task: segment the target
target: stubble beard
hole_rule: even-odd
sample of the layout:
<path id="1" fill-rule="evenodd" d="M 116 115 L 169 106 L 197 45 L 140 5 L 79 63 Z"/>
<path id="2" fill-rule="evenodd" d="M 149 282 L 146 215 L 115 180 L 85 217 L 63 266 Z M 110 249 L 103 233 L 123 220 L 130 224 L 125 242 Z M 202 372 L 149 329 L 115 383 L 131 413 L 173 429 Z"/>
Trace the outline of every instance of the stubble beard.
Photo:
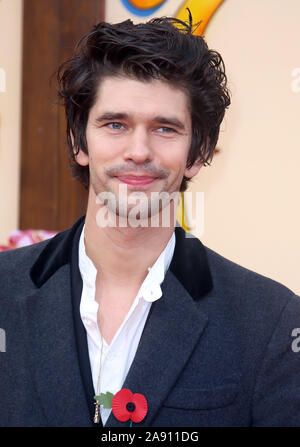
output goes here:
<path id="1" fill-rule="evenodd" d="M 93 190 L 96 196 L 96 203 L 102 207 L 108 215 L 108 219 L 117 226 L 123 227 L 150 226 L 169 226 L 175 223 L 176 210 L 179 198 L 179 189 L 169 193 L 168 190 L 168 178 L 165 179 L 160 191 L 153 191 L 149 192 L 134 190 L 130 189 L 127 184 L 118 184 L 118 192 L 104 183 L 100 184 L 99 179 L 91 178 Z"/>

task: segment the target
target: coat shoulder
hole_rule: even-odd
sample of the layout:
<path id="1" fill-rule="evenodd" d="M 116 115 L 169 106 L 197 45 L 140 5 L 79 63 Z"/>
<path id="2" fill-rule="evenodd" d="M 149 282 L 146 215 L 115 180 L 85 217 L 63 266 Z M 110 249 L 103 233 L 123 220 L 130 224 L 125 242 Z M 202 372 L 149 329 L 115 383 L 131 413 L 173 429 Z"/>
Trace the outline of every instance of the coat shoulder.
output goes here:
<path id="1" fill-rule="evenodd" d="M 33 285 L 30 275 L 30 269 L 48 243 L 50 241 L 46 240 L 46 241 L 39 242 L 32 245 L 0 252 L 0 276 L 1 280 L 0 295 L 4 297 L 13 296 L 17 297 L 20 294 L 22 294 L 28 290 L 32 289 Z"/>
<path id="2" fill-rule="evenodd" d="M 290 299 L 296 296 L 300 304 L 300 300 L 293 291 L 279 282 L 240 265 L 226 258 L 206 246 L 205 249 L 211 273 L 215 291 L 227 297 L 230 301 L 247 305 L 257 311 L 261 309 L 270 314 L 278 313 L 283 309 Z"/>
<path id="3" fill-rule="evenodd" d="M 0 252 L 0 268 L 1 276 L 3 274 L 12 272 L 17 274 L 19 270 L 23 271 L 30 268 L 35 261 L 38 257 L 41 252 L 46 246 L 49 242 L 49 239 L 41 242 L 35 243 L 31 245 L 23 247 L 7 250 Z"/>

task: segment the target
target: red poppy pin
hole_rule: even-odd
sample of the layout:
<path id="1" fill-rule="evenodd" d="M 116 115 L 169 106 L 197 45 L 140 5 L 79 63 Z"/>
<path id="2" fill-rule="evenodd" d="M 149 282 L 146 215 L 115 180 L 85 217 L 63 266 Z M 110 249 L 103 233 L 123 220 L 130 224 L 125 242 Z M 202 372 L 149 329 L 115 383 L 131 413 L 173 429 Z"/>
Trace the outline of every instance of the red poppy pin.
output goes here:
<path id="1" fill-rule="evenodd" d="M 121 422 L 126 422 L 129 418 L 131 421 L 130 426 L 132 426 L 132 422 L 137 423 L 141 422 L 145 417 L 147 413 L 148 407 L 147 401 L 144 395 L 138 393 L 134 394 L 128 389 L 124 388 L 115 394 L 112 400 L 112 404 L 111 405 L 114 416 Z"/>

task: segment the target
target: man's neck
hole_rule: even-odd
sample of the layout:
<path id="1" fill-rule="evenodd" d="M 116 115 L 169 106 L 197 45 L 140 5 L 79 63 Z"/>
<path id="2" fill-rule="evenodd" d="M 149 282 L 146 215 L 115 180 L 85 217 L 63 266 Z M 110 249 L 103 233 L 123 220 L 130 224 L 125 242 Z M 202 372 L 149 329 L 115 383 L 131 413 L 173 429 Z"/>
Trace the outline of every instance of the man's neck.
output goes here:
<path id="1" fill-rule="evenodd" d="M 141 284 L 145 278 L 148 272 L 148 267 L 152 266 L 166 246 L 171 237 L 174 230 L 174 224 L 167 227 L 152 227 L 150 226 L 133 228 L 129 226 L 125 227 L 104 227 L 98 226 L 96 219 L 96 207 L 89 204 L 86 217 L 85 226 L 85 245 L 87 254 L 94 264 L 98 272 L 101 272 L 101 277 L 103 281 L 111 282 L 121 285 L 127 286 L 131 284 Z"/>

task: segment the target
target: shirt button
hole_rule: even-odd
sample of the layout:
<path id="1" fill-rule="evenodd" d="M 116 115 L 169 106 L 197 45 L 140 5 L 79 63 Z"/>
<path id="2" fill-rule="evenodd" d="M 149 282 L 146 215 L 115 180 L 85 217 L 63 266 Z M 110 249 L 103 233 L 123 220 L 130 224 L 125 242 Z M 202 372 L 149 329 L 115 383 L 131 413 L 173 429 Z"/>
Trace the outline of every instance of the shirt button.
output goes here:
<path id="1" fill-rule="evenodd" d="M 95 324 L 92 320 L 86 319 L 86 325 L 89 327 L 94 327 L 95 325 Z"/>

